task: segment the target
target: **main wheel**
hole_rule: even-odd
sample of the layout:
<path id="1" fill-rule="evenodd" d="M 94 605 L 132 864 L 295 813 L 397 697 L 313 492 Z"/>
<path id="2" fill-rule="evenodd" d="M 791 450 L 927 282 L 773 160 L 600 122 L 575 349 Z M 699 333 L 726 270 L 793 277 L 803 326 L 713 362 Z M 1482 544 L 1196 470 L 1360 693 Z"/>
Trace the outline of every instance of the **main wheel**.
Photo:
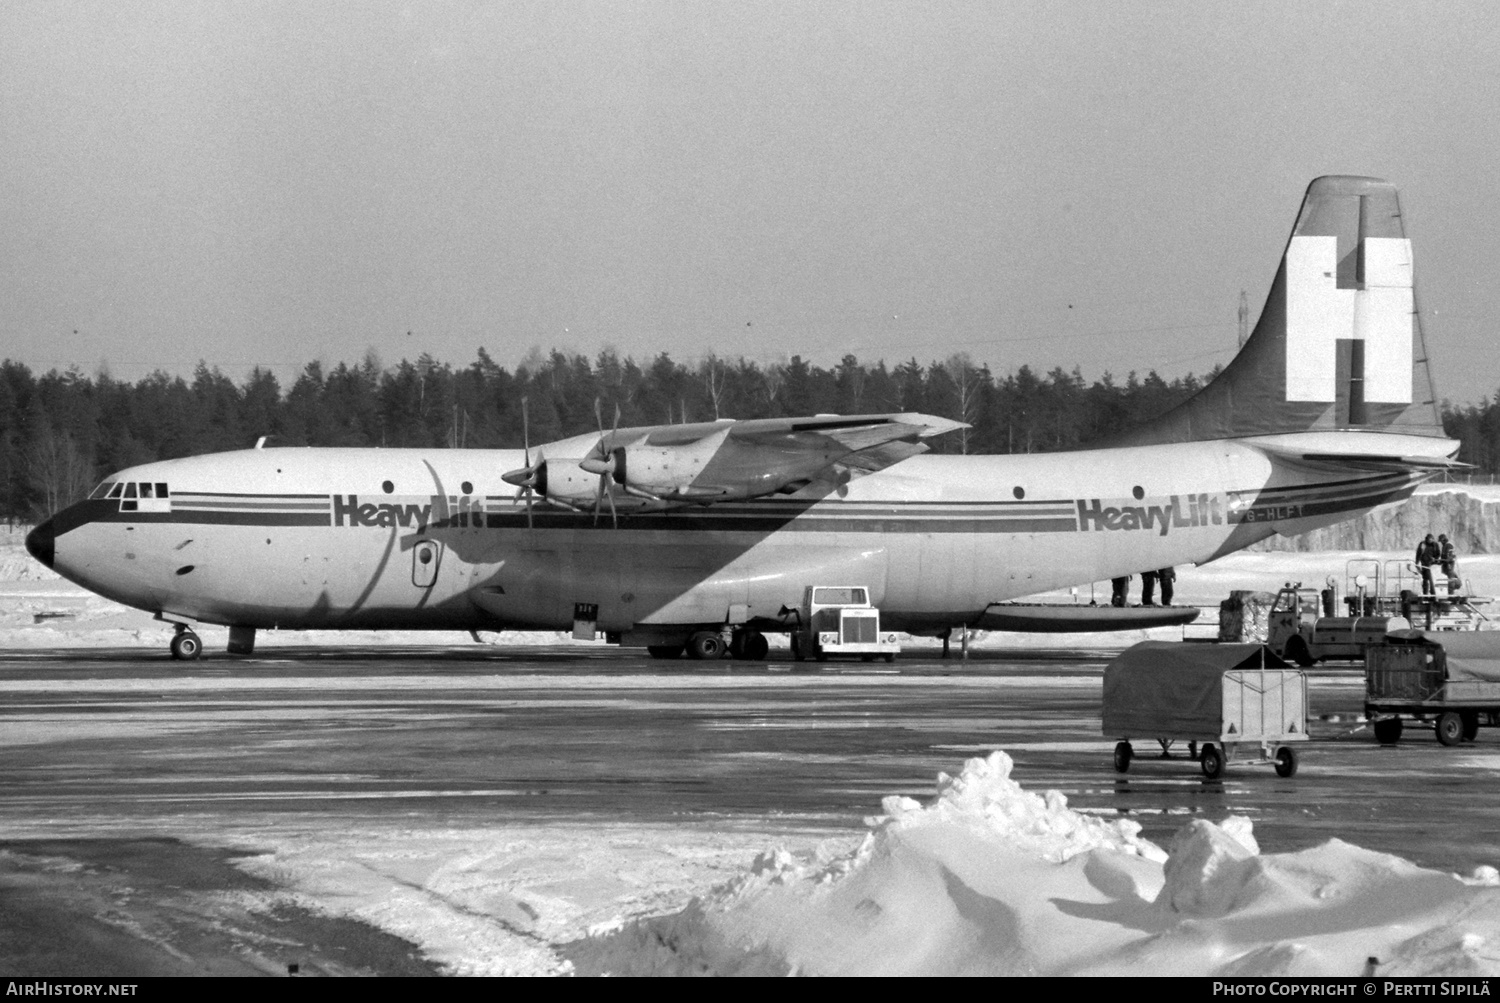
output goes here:
<path id="1" fill-rule="evenodd" d="M 650 657 L 657 659 L 675 659 L 680 657 L 683 653 L 684 649 L 684 645 L 647 645 L 647 651 Z"/>
<path id="2" fill-rule="evenodd" d="M 1276 752 L 1274 768 L 1277 774 L 1285 779 L 1294 776 L 1298 769 L 1298 758 L 1295 752 L 1291 747 L 1283 746 Z"/>
<path id="3" fill-rule="evenodd" d="M 1463 739 L 1464 725 L 1461 715 L 1455 711 L 1449 711 L 1443 713 L 1438 719 L 1435 729 L 1437 738 L 1442 745 L 1449 746 L 1458 745 Z"/>
<path id="4" fill-rule="evenodd" d="M 1201 753 L 1200 763 L 1203 774 L 1208 778 L 1215 779 L 1223 774 L 1225 766 L 1223 754 L 1218 747 L 1211 744 L 1205 744 Z"/>
<path id="5" fill-rule="evenodd" d="M 699 631 L 692 635 L 687 644 L 687 652 L 691 658 L 699 660 L 714 660 L 722 657 L 725 650 L 725 645 L 720 634 L 712 631 Z"/>
<path id="6" fill-rule="evenodd" d="M 1400 717 L 1391 717 L 1376 720 L 1373 726 L 1374 736 L 1381 745 L 1395 745 L 1399 740 L 1403 731 L 1403 723 Z"/>
<path id="7" fill-rule="evenodd" d="M 1477 711 L 1466 711 L 1461 714 L 1463 725 L 1462 737 L 1464 741 L 1474 741 L 1477 736 L 1480 726 L 1479 719 L 1479 715 Z"/>
<path id="8" fill-rule="evenodd" d="M 170 652 L 174 659 L 187 661 L 196 660 L 201 653 L 202 647 L 201 641 L 197 635 L 191 631 L 183 631 L 176 634 L 170 643 Z"/>
<path id="9" fill-rule="evenodd" d="M 747 636 L 746 631 L 735 631 L 732 635 L 729 643 L 728 650 L 731 657 L 737 660 L 743 660 L 747 657 L 745 653 L 745 647 Z"/>
<path id="10" fill-rule="evenodd" d="M 757 632 L 752 632 L 746 637 L 745 648 L 745 658 L 754 661 L 766 660 L 769 653 L 769 643 L 764 634 Z"/>
<path id="11" fill-rule="evenodd" d="M 1115 746 L 1113 760 L 1115 770 L 1120 773 L 1127 773 L 1133 754 L 1133 749 L 1129 742 L 1121 741 Z"/>

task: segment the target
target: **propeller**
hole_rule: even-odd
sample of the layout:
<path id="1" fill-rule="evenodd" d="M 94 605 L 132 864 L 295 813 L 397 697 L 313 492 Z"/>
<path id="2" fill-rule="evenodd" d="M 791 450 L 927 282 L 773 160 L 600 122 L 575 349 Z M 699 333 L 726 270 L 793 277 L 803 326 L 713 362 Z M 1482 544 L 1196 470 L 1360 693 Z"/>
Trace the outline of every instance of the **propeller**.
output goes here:
<path id="1" fill-rule="evenodd" d="M 618 428 L 620 416 L 620 407 L 616 404 L 614 418 L 614 424 L 607 439 L 603 429 L 600 399 L 596 397 L 595 404 L 596 424 L 600 434 L 600 441 L 596 448 L 600 454 L 597 458 L 591 454 L 580 461 L 580 467 L 588 472 L 599 474 L 599 479 L 594 514 L 594 521 L 597 526 L 604 498 L 609 497 L 613 527 L 618 528 L 617 512 L 613 492 L 609 488 L 609 481 L 617 468 L 617 455 L 615 451 L 607 448 L 607 443 L 611 441 Z"/>
<path id="2" fill-rule="evenodd" d="M 526 509 L 528 529 L 533 528 L 532 515 L 532 494 L 539 490 L 545 493 L 546 473 L 546 460 L 539 449 L 536 465 L 531 464 L 529 447 L 529 433 L 528 400 L 523 396 L 521 401 L 523 424 L 524 467 L 517 470 L 510 471 L 502 475 L 502 480 L 518 487 L 514 497 L 518 500 L 524 495 L 526 502 Z"/>

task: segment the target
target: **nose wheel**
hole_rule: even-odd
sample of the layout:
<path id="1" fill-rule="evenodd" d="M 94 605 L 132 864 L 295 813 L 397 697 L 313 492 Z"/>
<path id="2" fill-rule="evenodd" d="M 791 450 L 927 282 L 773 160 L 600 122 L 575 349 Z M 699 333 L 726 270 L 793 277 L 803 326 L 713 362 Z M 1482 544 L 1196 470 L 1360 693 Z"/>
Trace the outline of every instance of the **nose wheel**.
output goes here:
<path id="1" fill-rule="evenodd" d="M 173 659 L 187 661 L 195 660 L 200 656 L 202 649 L 202 641 L 192 630 L 180 629 L 170 643 L 170 651 Z"/>

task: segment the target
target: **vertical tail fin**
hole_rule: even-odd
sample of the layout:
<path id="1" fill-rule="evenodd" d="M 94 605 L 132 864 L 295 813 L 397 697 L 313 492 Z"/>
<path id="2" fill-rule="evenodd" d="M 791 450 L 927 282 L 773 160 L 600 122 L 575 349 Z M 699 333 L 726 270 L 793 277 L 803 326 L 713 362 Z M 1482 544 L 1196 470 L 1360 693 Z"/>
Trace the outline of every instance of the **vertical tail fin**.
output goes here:
<path id="1" fill-rule="evenodd" d="M 1443 438 L 1414 292 L 1412 258 L 1395 186 L 1377 178 L 1329 176 L 1316 179 L 1309 187 L 1260 318 L 1242 349 L 1220 374 L 1193 397 L 1158 418 L 1115 439 L 1113 444 L 1144 444 L 1216 439 L 1317 430 L 1368 430 Z"/>

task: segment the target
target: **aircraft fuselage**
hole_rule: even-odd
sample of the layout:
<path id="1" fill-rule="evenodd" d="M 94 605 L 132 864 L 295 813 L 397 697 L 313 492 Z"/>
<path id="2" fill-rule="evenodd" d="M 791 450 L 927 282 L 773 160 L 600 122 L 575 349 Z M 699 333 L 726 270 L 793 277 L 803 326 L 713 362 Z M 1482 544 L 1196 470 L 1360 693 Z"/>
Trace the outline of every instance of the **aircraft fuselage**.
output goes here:
<path id="1" fill-rule="evenodd" d="M 809 583 L 865 584 L 892 629 L 929 632 L 962 623 L 982 627 L 987 606 L 1024 595 L 1166 566 L 1203 563 L 1277 532 L 1301 532 L 1410 495 L 1424 473 L 1293 462 L 1243 441 L 1223 440 L 1041 455 L 917 456 L 844 483 L 817 482 L 793 494 L 659 511 L 596 515 L 537 502 L 529 514 L 499 475 L 523 462 L 519 450 L 257 449 L 159 462 L 120 472 L 110 482 L 157 486 L 151 498 L 92 498 L 57 515 L 50 525 L 53 566 L 65 576 L 116 601 L 174 618 L 258 628 L 567 629 L 579 604 L 596 606 L 600 631 L 646 637 L 656 630 L 774 620 L 783 603 L 795 606 Z M 1409 450 L 1412 437 L 1386 435 Z"/>

